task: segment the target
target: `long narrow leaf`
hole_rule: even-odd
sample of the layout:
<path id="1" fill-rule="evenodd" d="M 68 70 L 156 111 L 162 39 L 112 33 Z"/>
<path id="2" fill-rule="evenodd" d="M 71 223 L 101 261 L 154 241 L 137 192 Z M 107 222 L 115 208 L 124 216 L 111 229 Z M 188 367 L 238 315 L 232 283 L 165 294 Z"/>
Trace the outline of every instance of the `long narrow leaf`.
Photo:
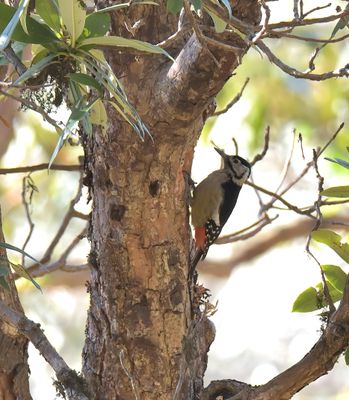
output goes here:
<path id="1" fill-rule="evenodd" d="M 39 261 L 37 260 L 29 254 L 23 250 L 17 247 L 10 244 L 4 242 L 0 242 L 0 247 L 11 250 L 18 252 L 26 256 L 36 262 L 39 263 Z"/>
<path id="2" fill-rule="evenodd" d="M 333 159 L 325 157 L 325 159 L 332 162 L 342 166 L 348 169 L 349 169 L 349 162 L 346 161 L 338 158 Z"/>
<path id="3" fill-rule="evenodd" d="M 61 26 L 58 6 L 56 2 L 51 0 L 36 0 L 35 4 L 37 12 L 40 16 L 52 30 L 60 34 Z"/>
<path id="4" fill-rule="evenodd" d="M 39 284 L 33 279 L 29 273 L 22 265 L 9 262 L 9 263 L 14 271 L 20 276 L 32 282 L 32 283 L 36 288 L 42 292 L 42 290 Z"/>
<path id="5" fill-rule="evenodd" d="M 42 70 L 49 65 L 50 65 L 52 60 L 57 57 L 57 54 L 50 54 L 50 55 L 42 59 L 36 63 L 34 64 L 29 68 L 16 80 L 14 84 L 17 85 L 21 84 L 28 79 L 38 73 Z"/>
<path id="6" fill-rule="evenodd" d="M 65 127 L 61 134 L 59 139 L 49 161 L 48 170 L 50 168 L 57 155 L 63 146 L 66 140 L 72 132 L 77 126 L 84 116 L 86 116 L 89 111 L 95 102 L 95 100 L 89 104 L 85 106 L 78 104 L 76 106 L 72 111 L 69 117 Z"/>
<path id="7" fill-rule="evenodd" d="M 129 3 L 124 3 L 118 4 L 101 9 L 95 12 L 94 14 L 101 13 L 116 11 L 121 9 L 136 5 L 152 5 L 159 6 L 159 4 L 153 1 L 149 1 L 147 0 L 145 1 L 132 1 L 132 3 L 128 2 Z"/>
<path id="8" fill-rule="evenodd" d="M 42 44 L 45 46 L 52 46 L 57 39 L 55 35 L 47 25 L 39 23 L 34 19 L 28 16 L 26 18 L 26 25 L 28 29 L 29 35 L 22 28 L 21 24 L 17 24 L 12 34 L 11 39 L 19 42 L 35 44 Z M 0 2 L 0 31 L 4 31 L 16 13 L 17 9 L 9 6 Z"/>
<path id="9" fill-rule="evenodd" d="M 228 11 L 229 19 L 232 15 L 232 10 L 231 5 L 229 1 L 230 0 L 220 0 L 224 5 Z"/>
<path id="10" fill-rule="evenodd" d="M 83 73 L 72 73 L 68 74 L 69 79 L 80 84 L 91 87 L 97 90 L 101 96 L 103 94 L 103 90 L 101 86 L 98 81 L 91 76 Z"/>
<path id="11" fill-rule="evenodd" d="M 25 6 L 20 18 L 20 22 L 22 27 L 26 34 L 29 34 L 27 26 L 27 12 L 29 4 L 29 2 L 26 2 Z"/>
<path id="12" fill-rule="evenodd" d="M 81 41 L 79 45 L 82 46 L 90 45 L 97 46 L 103 46 L 122 47 L 131 48 L 142 51 L 152 53 L 165 55 L 166 56 L 173 61 L 175 61 L 172 56 L 168 54 L 165 50 L 158 46 L 149 43 L 134 39 L 129 39 L 117 36 L 106 36 L 104 37 L 98 37 L 88 38 Z"/>
<path id="13" fill-rule="evenodd" d="M 12 37 L 12 35 L 24 11 L 25 11 L 28 4 L 29 0 L 22 0 L 20 4 L 15 13 L 6 27 L 0 36 L 0 50 L 4 50 L 8 45 Z"/>

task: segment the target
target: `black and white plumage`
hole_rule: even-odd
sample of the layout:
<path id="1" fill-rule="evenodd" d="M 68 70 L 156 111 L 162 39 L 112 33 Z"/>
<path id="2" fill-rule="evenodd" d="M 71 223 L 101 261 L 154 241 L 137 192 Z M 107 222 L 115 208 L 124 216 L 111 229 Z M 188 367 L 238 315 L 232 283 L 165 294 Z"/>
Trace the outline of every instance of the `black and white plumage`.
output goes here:
<path id="1" fill-rule="evenodd" d="M 200 260 L 205 258 L 210 246 L 218 237 L 222 229 L 232 212 L 235 206 L 242 186 L 249 177 L 251 170 L 250 164 L 244 159 L 238 156 L 231 156 L 226 154 L 221 150 L 215 147 L 215 150 L 220 154 L 224 161 L 223 168 L 215 171 L 210 174 L 194 189 L 193 196 L 191 203 L 191 221 L 195 230 L 196 252 L 191 264 L 190 275 L 193 274 L 197 264 Z"/>

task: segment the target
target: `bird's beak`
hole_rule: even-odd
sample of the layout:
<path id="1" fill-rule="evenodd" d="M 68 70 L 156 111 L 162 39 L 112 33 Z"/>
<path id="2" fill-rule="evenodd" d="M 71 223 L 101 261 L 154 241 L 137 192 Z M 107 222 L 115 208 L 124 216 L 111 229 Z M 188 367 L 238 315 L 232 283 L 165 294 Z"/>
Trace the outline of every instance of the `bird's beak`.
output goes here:
<path id="1" fill-rule="evenodd" d="M 224 153 L 225 152 L 217 147 L 214 147 L 214 148 L 216 151 L 223 159 L 224 161 L 227 157 L 228 156 Z"/>

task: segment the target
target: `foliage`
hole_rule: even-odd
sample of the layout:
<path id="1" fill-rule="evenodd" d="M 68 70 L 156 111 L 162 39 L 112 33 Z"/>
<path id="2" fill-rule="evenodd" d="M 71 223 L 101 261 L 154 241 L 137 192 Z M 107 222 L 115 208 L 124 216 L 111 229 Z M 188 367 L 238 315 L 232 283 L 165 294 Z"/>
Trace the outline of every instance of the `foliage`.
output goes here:
<path id="1" fill-rule="evenodd" d="M 324 280 L 316 285 L 306 289 L 298 296 L 293 305 L 292 312 L 310 312 L 326 308 L 330 305 L 328 296 L 329 296 L 334 304 L 342 299 L 348 275 L 343 269 L 336 265 L 320 265 L 324 278 Z M 339 233 L 326 229 L 320 229 L 312 232 L 311 239 L 319 243 L 324 244 L 334 251 L 337 255 L 349 265 L 349 243 L 345 242 Z M 320 194 L 327 197 L 342 198 L 349 198 L 349 186 L 339 186 L 325 189 Z M 345 360 L 347 365 L 349 365 L 349 348 L 345 353 Z M 343 160 L 336 159 L 331 161 L 336 162 L 346 168 L 348 166 L 342 164 Z M 325 291 L 325 283 L 329 291 L 327 296 Z"/>
<path id="2" fill-rule="evenodd" d="M 10 272 L 7 266 L 9 264 L 18 275 L 32 282 L 35 287 L 41 291 L 40 285 L 31 277 L 29 273 L 22 265 L 13 263 L 8 260 L 7 257 L 0 257 L 0 284 L 4 289 L 9 289 L 8 285 L 5 278 Z M 0 248 L 1 248 L 18 252 L 25 256 L 26 256 L 34 261 L 40 263 L 36 259 L 29 254 L 23 250 L 13 245 L 4 242 L 0 242 Z"/>
<path id="3" fill-rule="evenodd" d="M 189 4 L 191 5 L 198 16 L 202 16 L 202 11 L 205 11 L 211 17 L 214 24 L 215 29 L 218 34 L 224 31 L 227 25 L 227 23 L 212 9 L 208 5 L 203 4 L 202 0 L 189 0 Z M 177 14 L 181 10 L 183 6 L 183 0 L 167 0 L 167 11 L 173 14 Z M 228 14 L 229 18 L 232 16 L 232 10 L 230 2 L 227 0 L 222 0 L 221 2 L 224 6 Z M 217 5 L 217 2 L 211 0 L 213 5 Z"/>
<path id="4" fill-rule="evenodd" d="M 114 74 L 100 49 L 100 46 L 129 48 L 139 51 L 165 55 L 172 59 L 166 51 L 155 45 L 137 40 L 114 36 L 105 36 L 110 29 L 110 18 L 107 12 L 116 9 L 112 7 L 88 15 L 81 1 L 77 0 L 35 0 L 36 14 L 32 14 L 23 18 L 23 13 L 26 9 L 27 1 L 22 0 L 17 9 L 0 3 L 0 29 L 4 31 L 0 37 L 0 45 L 3 50 L 12 39 L 16 47 L 21 43 L 27 43 L 36 44 L 33 54 L 33 59 L 29 67 L 13 84 L 20 85 L 36 77 L 34 82 L 40 82 L 48 76 L 60 87 L 67 90 L 66 94 L 71 112 L 66 124 L 62 127 L 57 124 L 56 128 L 60 134 L 60 138 L 50 160 L 50 165 L 67 139 L 76 129 L 81 121 L 87 133 L 92 134 L 92 122 L 105 128 L 106 122 L 104 104 L 111 104 L 134 129 L 142 140 L 149 132 L 134 108 L 129 102 L 120 82 Z M 135 4 L 157 4 L 149 1 L 140 1 Z M 119 9 L 127 7 L 129 3 L 116 5 Z M 95 113 L 93 119 L 90 118 L 91 113 Z M 55 64 L 57 68 L 50 68 Z M 3 57 L 0 61 L 4 63 Z"/>

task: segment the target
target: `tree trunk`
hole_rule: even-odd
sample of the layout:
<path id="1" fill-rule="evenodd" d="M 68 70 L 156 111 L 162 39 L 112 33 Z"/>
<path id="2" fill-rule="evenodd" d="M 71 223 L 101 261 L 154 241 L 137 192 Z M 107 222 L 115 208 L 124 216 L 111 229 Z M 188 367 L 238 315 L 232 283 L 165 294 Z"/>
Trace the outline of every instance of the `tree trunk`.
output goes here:
<path id="1" fill-rule="evenodd" d="M 127 94 L 151 132 L 153 140 L 148 137 L 144 142 L 140 141 L 130 126 L 109 109 L 109 126 L 106 136 L 97 130 L 92 138 L 87 149 L 87 177 L 93 201 L 90 235 L 92 247 L 90 261 L 93 267 L 90 286 L 91 302 L 88 318 L 83 371 L 91 385 L 92 393 L 99 399 L 172 399 L 177 388 L 178 399 L 195 399 L 200 395 L 208 348 L 213 338 L 212 327 L 203 315 L 196 323 L 197 315 L 192 309 L 187 275 L 191 238 L 185 194 L 184 170 L 190 171 L 194 147 L 207 117 L 214 108 L 214 97 L 237 66 L 248 45 L 234 33 L 225 34 L 221 39 L 236 49 L 231 50 L 221 46 L 208 47 L 220 66 L 190 31 L 188 36 L 178 40 L 168 51 L 177 59 L 175 64 L 160 56 L 131 55 L 114 51 L 108 54 L 117 76 L 121 77 Z M 140 26 L 134 32 L 135 38 L 155 43 L 164 40 L 177 30 L 177 18 L 167 15 L 163 5 L 158 7 L 140 6 L 130 8 L 128 12 L 113 14 L 113 34 L 130 36 L 125 27 Z M 259 8 L 257 0 L 237 2 L 234 9 L 240 19 L 247 15 L 258 23 Z"/>
<path id="2" fill-rule="evenodd" d="M 28 340 L 15 329 L 0 319 L 0 400 L 31 400 L 29 389 L 29 372 L 27 348 L 28 346 Z M 23 312 L 13 278 L 9 274 L 6 279 L 9 286 L 10 290 L 5 289 L 0 285 L 0 300 L 2 301 L 12 309 Z M 2 267 L 9 268 L 6 256 L 6 251 L 0 246 L 0 263 Z M 0 241 L 4 243 L 4 239 L 1 222 L 1 210 L 0 209 Z"/>

